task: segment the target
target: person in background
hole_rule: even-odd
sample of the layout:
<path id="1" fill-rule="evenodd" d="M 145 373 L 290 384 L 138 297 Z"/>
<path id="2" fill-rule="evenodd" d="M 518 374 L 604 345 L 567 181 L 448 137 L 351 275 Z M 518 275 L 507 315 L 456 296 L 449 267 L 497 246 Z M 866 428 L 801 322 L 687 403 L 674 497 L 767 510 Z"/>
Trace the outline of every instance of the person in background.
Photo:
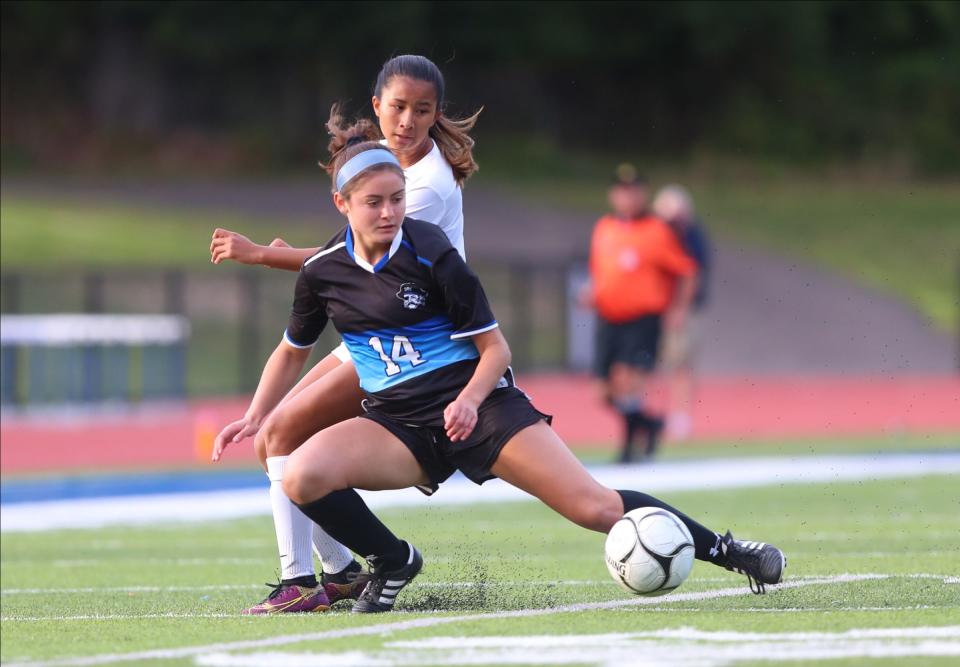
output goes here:
<path id="1" fill-rule="evenodd" d="M 702 333 L 702 312 L 707 300 L 711 263 L 711 245 L 701 220 L 697 217 L 692 199 L 688 191 L 680 185 L 672 184 L 662 188 L 654 199 L 653 213 L 670 225 L 687 254 L 697 263 L 698 269 L 697 287 L 688 316 L 677 326 L 667 329 L 663 352 L 663 368 L 669 375 L 670 409 L 666 427 L 667 437 L 681 442 L 689 438 L 693 428 L 692 411 L 696 386 L 696 368 Z"/>
<path id="2" fill-rule="evenodd" d="M 634 442 L 640 434 L 644 435 L 644 456 L 649 459 L 654 453 L 664 424 L 663 419 L 649 408 L 645 393 L 657 358 L 662 328 L 680 326 L 687 315 L 696 286 L 697 265 L 684 251 L 670 227 L 649 211 L 648 183 L 631 164 L 618 166 L 608 193 L 611 212 L 596 223 L 592 236 L 589 263 L 591 282 L 580 300 L 596 310 L 595 373 L 600 378 L 602 396 L 621 416 L 624 426 L 620 463 L 634 461 Z"/>

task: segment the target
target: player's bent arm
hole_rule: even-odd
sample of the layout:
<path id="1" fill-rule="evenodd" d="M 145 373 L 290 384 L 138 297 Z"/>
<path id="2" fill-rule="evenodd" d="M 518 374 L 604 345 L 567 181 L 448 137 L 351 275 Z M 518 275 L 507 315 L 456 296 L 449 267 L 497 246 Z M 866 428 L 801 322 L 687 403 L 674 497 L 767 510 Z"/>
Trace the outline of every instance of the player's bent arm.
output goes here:
<path id="1" fill-rule="evenodd" d="M 277 407 L 281 406 L 319 379 L 344 363 L 335 354 L 330 353 L 308 371 L 284 397 L 280 402 Z"/>
<path id="2" fill-rule="evenodd" d="M 246 420 L 260 425 L 263 421 L 295 384 L 312 349 L 295 347 L 282 340 L 268 359 L 253 399 L 245 415 Z"/>
<path id="3" fill-rule="evenodd" d="M 214 462 L 219 460 L 228 444 L 241 442 L 245 438 L 255 435 L 266 418 L 295 383 L 310 353 L 310 348 L 297 348 L 282 341 L 271 355 L 266 364 L 253 399 L 243 418 L 230 424 L 222 430 L 215 440 L 212 458 Z"/>
<path id="4" fill-rule="evenodd" d="M 241 234 L 226 229 L 218 228 L 214 231 L 210 248 L 212 263 L 217 264 L 228 259 L 244 264 L 253 265 L 261 265 L 294 271 L 298 271 L 305 260 L 317 252 L 320 248 L 293 248 L 278 239 L 266 246 L 257 244 Z"/>
<path id="5" fill-rule="evenodd" d="M 266 246 L 260 246 L 262 250 L 260 261 L 256 263 L 272 268 L 281 269 L 292 271 L 299 271 L 304 262 L 310 257 L 318 252 L 321 248 L 301 248 Z"/>
<path id="6" fill-rule="evenodd" d="M 508 344 L 499 329 L 495 329 L 475 335 L 472 339 L 480 355 L 480 359 L 470 380 L 453 402 L 448 405 L 444 411 L 445 427 L 448 437 L 454 442 L 467 438 L 476 424 L 478 407 L 494 389 L 506 371 L 511 361 L 511 352 Z"/>

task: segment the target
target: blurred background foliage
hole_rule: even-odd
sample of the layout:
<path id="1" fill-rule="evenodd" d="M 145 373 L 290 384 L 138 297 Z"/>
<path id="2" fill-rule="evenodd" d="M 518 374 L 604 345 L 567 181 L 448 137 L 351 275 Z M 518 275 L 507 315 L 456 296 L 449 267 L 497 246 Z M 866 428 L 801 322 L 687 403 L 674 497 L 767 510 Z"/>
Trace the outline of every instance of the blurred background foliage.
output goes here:
<path id="1" fill-rule="evenodd" d="M 3 171 L 0 306 L 3 312 L 182 312 L 192 319 L 187 390 L 194 395 L 251 389 L 286 314 L 291 276 L 243 267 L 210 265 L 207 248 L 213 226 L 233 228 L 264 242 L 280 234 L 294 245 L 319 245 L 343 222 L 330 205 L 326 180 L 315 163 L 326 156 L 324 123 L 333 102 L 342 101 L 350 114 L 369 116 L 373 81 L 384 60 L 401 52 L 428 55 L 447 76 L 447 114 L 458 117 L 485 109 L 473 133 L 481 173 L 466 188 L 471 243 L 498 234 L 478 222 L 505 213 L 582 218 L 575 255 L 585 253 L 588 227 L 605 208 L 611 166 L 627 159 L 636 163 L 656 186 L 679 181 L 690 187 L 707 227 L 719 242 L 757 246 L 785 259 L 807 262 L 907 302 L 942 334 L 960 331 L 960 75 L 960 2 L 401 2 L 0 2 L 0 165 Z M 506 265 L 501 251 L 471 249 L 471 261 L 487 283 L 523 367 L 560 366 L 565 344 L 558 336 L 525 355 L 525 340 L 545 340 L 564 313 L 564 283 L 556 272 L 571 256 L 549 256 L 529 237 L 521 266 Z M 300 193 L 299 205 L 284 205 L 288 185 Z M 530 317 L 529 303 L 547 304 Z M 527 302 L 516 296 L 528 282 Z"/>
<path id="2" fill-rule="evenodd" d="M 314 164 L 326 141 L 320 132 L 331 102 L 344 99 L 354 113 L 368 113 L 371 81 L 386 57 L 415 51 L 433 58 L 447 74 L 449 111 L 458 116 L 486 107 L 477 137 L 522 146 L 562 146 L 565 151 L 643 150 L 646 155 L 685 159 L 705 155 L 785 161 L 801 165 L 837 161 L 883 165 L 898 174 L 940 176 L 957 172 L 960 143 L 960 3 L 921 0 L 912 2 L 350 2 L 3 2 L 2 7 L 2 157 L 4 170 L 94 170 L 122 166 L 137 171 L 259 172 Z"/>

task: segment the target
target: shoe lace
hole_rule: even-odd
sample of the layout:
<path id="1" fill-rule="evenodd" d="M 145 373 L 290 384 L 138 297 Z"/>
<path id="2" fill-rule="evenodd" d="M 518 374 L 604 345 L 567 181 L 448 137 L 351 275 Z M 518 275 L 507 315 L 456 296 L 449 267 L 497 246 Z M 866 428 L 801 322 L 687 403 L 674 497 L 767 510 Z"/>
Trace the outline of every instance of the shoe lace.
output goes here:
<path id="1" fill-rule="evenodd" d="M 275 584 L 269 582 L 265 582 L 265 585 L 271 588 L 271 592 L 267 596 L 266 600 L 272 600 L 278 597 L 285 589 L 287 585 L 278 580 Z"/>
<path id="2" fill-rule="evenodd" d="M 367 578 L 367 582 L 359 597 L 362 600 L 375 600 L 379 598 L 386 581 L 386 577 L 382 576 L 383 564 L 377 556 L 371 556 L 366 559 L 368 564 L 369 572 L 362 572 L 351 573 L 359 577 L 363 577 Z"/>
<path id="3" fill-rule="evenodd" d="M 766 593 L 765 584 L 757 578 L 755 573 L 759 572 L 760 566 L 760 553 L 743 547 L 733 538 L 732 534 L 728 531 L 723 541 L 728 562 L 727 569 L 733 570 L 743 574 L 747 577 L 751 592 L 757 595 Z"/>

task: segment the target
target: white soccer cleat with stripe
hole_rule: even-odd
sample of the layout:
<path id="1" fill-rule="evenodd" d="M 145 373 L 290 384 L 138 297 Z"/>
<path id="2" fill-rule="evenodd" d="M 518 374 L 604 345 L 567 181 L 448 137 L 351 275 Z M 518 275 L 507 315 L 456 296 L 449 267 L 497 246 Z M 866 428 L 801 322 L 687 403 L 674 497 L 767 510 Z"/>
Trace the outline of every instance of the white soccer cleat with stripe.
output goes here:
<path id="1" fill-rule="evenodd" d="M 389 571 L 384 570 L 376 557 L 367 558 L 370 565 L 370 580 L 351 610 L 357 613 L 380 613 L 392 610 L 398 593 L 418 575 L 423 566 L 423 560 L 419 551 L 411 544 L 404 542 L 408 549 L 409 554 L 407 562 L 403 567 Z"/>
<path id="2" fill-rule="evenodd" d="M 721 541 L 722 551 L 727 560 L 726 569 L 746 575 L 750 584 L 751 591 L 758 595 L 766 592 L 765 585 L 781 583 L 786 565 L 786 558 L 783 552 L 772 545 L 760 542 L 735 540 L 729 530 Z"/>

